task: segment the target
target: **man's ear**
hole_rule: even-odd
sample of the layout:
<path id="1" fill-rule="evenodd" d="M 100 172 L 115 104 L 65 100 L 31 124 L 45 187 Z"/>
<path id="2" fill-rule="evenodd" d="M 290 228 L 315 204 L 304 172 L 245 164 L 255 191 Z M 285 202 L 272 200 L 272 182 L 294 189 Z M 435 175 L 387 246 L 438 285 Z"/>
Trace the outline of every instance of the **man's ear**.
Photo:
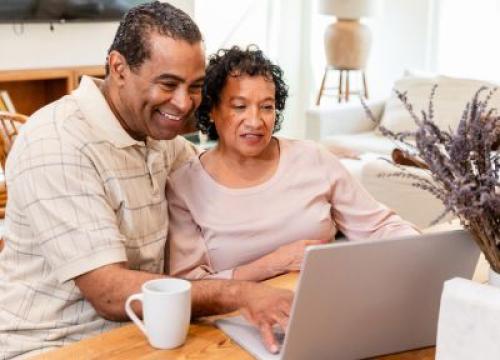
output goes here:
<path id="1" fill-rule="evenodd" d="M 124 83 L 127 76 L 130 70 L 125 58 L 118 51 L 114 50 L 109 53 L 107 61 L 109 68 L 109 74 L 112 79 L 119 85 Z"/>

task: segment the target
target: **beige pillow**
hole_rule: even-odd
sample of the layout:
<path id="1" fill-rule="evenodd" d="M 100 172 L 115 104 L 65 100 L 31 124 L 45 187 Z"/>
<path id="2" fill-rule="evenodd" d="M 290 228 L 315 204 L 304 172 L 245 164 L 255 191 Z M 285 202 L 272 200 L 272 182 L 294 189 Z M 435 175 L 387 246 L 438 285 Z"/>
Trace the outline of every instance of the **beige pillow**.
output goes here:
<path id="1" fill-rule="evenodd" d="M 408 101 L 413 107 L 415 113 L 421 118 L 421 110 L 428 111 L 430 93 L 434 84 L 438 84 L 434 100 L 434 122 L 442 129 L 456 129 L 466 105 L 472 98 L 477 90 L 482 86 L 486 86 L 492 88 L 496 86 L 495 84 L 477 80 L 461 79 L 442 76 L 430 77 L 432 78 L 416 77 L 406 77 L 396 81 L 394 88 L 402 92 L 407 92 Z M 393 92 L 386 104 L 384 113 L 380 124 L 393 132 L 412 131 L 416 130 L 417 126 L 402 103 Z M 500 90 L 495 93 L 490 102 L 490 106 L 495 108 L 500 109 Z M 481 99 L 485 97 L 488 92 L 483 92 Z"/>

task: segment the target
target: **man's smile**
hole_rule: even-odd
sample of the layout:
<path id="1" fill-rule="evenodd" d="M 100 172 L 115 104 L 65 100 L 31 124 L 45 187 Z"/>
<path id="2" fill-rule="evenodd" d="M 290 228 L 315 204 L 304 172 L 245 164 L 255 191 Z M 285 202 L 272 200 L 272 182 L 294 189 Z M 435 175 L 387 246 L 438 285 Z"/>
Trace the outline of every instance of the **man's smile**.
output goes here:
<path id="1" fill-rule="evenodd" d="M 162 110 L 157 109 L 156 111 L 159 113 L 162 118 L 173 121 L 182 121 L 184 118 L 184 116 L 180 115 L 176 115 L 161 111 Z"/>

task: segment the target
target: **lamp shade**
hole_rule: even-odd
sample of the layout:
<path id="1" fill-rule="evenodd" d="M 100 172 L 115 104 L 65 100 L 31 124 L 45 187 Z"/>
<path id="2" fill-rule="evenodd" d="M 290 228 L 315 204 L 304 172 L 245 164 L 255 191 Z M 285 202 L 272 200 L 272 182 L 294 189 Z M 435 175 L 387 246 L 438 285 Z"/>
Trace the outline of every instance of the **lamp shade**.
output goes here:
<path id="1" fill-rule="evenodd" d="M 374 7 L 377 0 L 319 0 L 319 12 L 323 14 L 329 15 L 333 15 L 340 19 L 358 19 L 364 17 L 368 17 L 374 13 Z"/>

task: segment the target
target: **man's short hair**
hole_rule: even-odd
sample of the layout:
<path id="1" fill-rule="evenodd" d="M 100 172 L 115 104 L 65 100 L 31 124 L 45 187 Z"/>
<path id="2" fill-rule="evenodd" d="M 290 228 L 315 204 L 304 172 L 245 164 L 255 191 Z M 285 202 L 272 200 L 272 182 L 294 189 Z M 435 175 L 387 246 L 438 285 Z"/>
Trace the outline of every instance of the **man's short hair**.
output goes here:
<path id="1" fill-rule="evenodd" d="M 202 41 L 202 36 L 200 30 L 191 17 L 181 10 L 167 3 L 156 1 L 136 6 L 132 8 L 126 13 L 121 21 L 112 44 L 108 51 L 108 55 L 113 50 L 118 51 L 126 60 L 132 70 L 138 69 L 150 55 L 151 46 L 149 37 L 151 33 L 155 32 L 175 39 L 187 41 L 188 43 L 192 44 Z M 106 62 L 106 76 L 109 72 L 109 66 Z"/>

